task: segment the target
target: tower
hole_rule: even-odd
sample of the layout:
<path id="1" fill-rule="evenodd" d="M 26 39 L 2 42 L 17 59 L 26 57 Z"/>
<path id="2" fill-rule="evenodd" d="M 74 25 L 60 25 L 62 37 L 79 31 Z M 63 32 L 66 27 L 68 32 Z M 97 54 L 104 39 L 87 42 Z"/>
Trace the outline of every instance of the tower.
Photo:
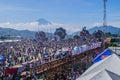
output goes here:
<path id="1" fill-rule="evenodd" d="M 103 23 L 103 27 L 107 27 L 107 23 L 106 14 L 106 6 L 107 0 L 103 0 L 104 4 L 104 10 Z"/>

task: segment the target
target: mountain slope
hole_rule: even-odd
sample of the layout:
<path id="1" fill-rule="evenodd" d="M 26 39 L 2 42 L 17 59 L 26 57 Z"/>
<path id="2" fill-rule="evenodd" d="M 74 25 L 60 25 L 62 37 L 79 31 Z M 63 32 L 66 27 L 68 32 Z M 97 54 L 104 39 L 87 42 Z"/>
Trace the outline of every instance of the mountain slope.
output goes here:
<path id="1" fill-rule="evenodd" d="M 36 32 L 35 31 L 23 30 L 17 30 L 9 28 L 1 28 L 0 26 L 0 36 L 10 35 L 11 36 L 22 36 L 24 38 L 29 38 L 34 39 L 35 38 L 35 34 Z M 106 32 L 110 32 L 112 34 L 119 34 L 120 36 L 120 28 L 115 27 L 111 26 L 106 27 L 106 28 L 99 26 L 100 27 L 96 26 L 94 27 L 90 29 L 89 28 L 89 32 L 92 34 L 95 30 L 101 30 Z M 75 35 L 80 35 L 80 31 L 73 33 L 72 35 L 68 35 L 68 37 L 73 37 Z M 52 36 L 53 38 L 54 34 L 52 33 L 47 33 L 47 36 Z"/>
<path id="2" fill-rule="evenodd" d="M 110 32 L 112 34 L 119 34 L 120 36 L 120 28 L 115 27 L 111 26 L 104 27 L 100 26 L 101 27 L 95 26 L 97 27 L 94 27 L 90 29 L 89 30 L 90 33 L 92 33 L 96 30 L 101 30 L 106 32 Z"/>
<path id="3" fill-rule="evenodd" d="M 0 36 L 9 36 L 7 35 L 14 36 L 22 36 L 23 38 L 27 38 L 34 39 L 35 38 L 35 34 L 36 32 L 35 31 L 23 30 L 17 30 L 9 28 L 1 28 L 0 26 Z M 53 37 L 53 34 L 51 33 L 46 33 L 47 36 Z"/>
<path id="4" fill-rule="evenodd" d="M 103 27 L 101 26 L 96 26 L 90 29 L 87 30 L 90 32 L 91 35 L 95 30 L 101 30 L 106 32 L 110 32 L 112 34 L 116 34 L 120 35 L 120 28 L 112 26 Z M 80 31 L 73 33 L 72 36 L 76 35 L 80 35 Z"/>
<path id="5" fill-rule="evenodd" d="M 4 36 L 8 35 L 15 36 L 22 36 L 24 38 L 32 38 L 30 39 L 34 38 L 35 32 L 34 31 L 22 30 L 17 30 L 9 28 L 0 28 L 0 36 Z"/>

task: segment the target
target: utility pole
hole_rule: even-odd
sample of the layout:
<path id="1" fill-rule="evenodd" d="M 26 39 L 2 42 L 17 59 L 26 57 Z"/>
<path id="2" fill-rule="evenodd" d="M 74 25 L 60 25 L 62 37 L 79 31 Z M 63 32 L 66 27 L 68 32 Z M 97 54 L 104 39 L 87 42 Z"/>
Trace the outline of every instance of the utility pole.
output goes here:
<path id="1" fill-rule="evenodd" d="M 103 8 L 104 8 L 103 13 L 103 26 L 104 38 L 108 37 L 107 36 L 106 32 L 107 26 L 107 19 L 106 14 L 107 16 L 106 12 L 106 8 L 107 4 L 106 6 L 107 0 L 103 0 L 104 5 Z"/>
<path id="2" fill-rule="evenodd" d="M 107 23 L 106 10 L 106 6 L 107 0 L 103 0 L 104 2 L 104 10 L 103 23 L 103 27 L 107 27 Z"/>

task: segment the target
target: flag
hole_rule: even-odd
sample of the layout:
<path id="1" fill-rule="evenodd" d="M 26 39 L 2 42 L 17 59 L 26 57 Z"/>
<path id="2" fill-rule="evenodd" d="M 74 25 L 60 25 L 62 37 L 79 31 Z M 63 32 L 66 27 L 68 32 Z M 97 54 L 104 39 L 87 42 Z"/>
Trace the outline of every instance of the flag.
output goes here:
<path id="1" fill-rule="evenodd" d="M 93 62 L 98 62 L 111 55 L 112 55 L 112 51 L 109 49 L 107 49 L 105 50 L 101 53 L 96 56 L 92 61 Z"/>

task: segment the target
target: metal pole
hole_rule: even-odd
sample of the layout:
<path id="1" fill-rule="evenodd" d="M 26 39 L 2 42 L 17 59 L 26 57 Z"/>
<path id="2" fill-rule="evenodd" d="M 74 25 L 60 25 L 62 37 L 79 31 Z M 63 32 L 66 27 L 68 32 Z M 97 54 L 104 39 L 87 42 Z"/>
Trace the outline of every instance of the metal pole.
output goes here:
<path id="1" fill-rule="evenodd" d="M 107 0 L 104 0 L 104 12 L 103 23 L 103 27 L 107 27 L 107 23 L 106 16 L 106 4 Z"/>

